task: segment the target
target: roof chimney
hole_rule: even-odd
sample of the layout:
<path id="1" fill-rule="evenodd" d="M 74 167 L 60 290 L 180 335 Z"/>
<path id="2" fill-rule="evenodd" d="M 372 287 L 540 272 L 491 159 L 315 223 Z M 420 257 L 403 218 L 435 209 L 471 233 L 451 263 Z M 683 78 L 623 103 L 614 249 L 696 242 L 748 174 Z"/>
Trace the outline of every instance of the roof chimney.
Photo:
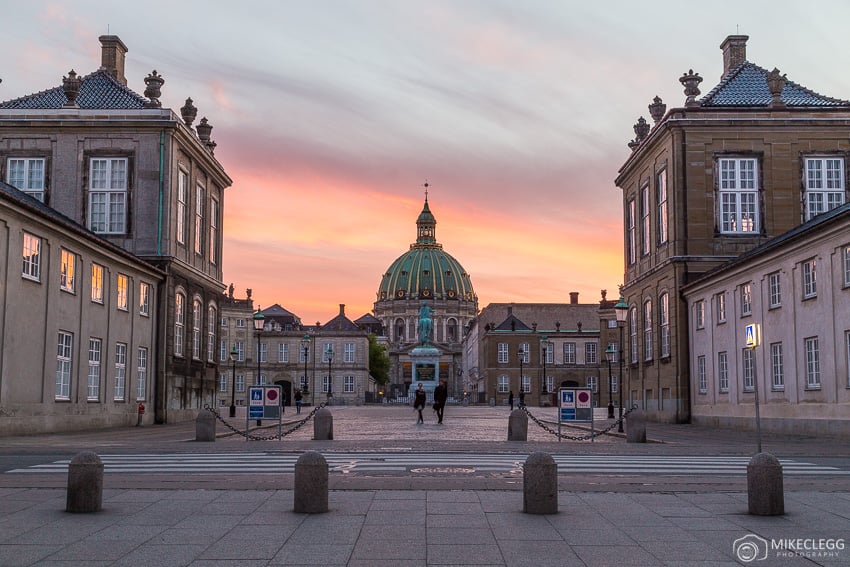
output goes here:
<path id="1" fill-rule="evenodd" d="M 570 304 L 578 304 L 578 302 L 579 292 L 571 292 L 569 293 L 570 299 Z"/>
<path id="2" fill-rule="evenodd" d="M 125 70 L 125 55 L 128 49 L 118 36 L 112 35 L 104 35 L 99 37 L 102 47 L 102 61 L 101 66 L 105 68 L 117 81 L 126 86 L 127 82 L 124 74 Z"/>
<path id="3" fill-rule="evenodd" d="M 340 316 L 344 316 L 344 312 L 345 304 L 339 304 L 339 314 Z"/>
<path id="4" fill-rule="evenodd" d="M 742 63 L 746 61 L 746 43 L 749 37 L 745 35 L 729 35 L 723 42 L 720 47 L 723 52 L 723 62 L 724 68 L 721 80 L 727 77 L 730 72 Z"/>

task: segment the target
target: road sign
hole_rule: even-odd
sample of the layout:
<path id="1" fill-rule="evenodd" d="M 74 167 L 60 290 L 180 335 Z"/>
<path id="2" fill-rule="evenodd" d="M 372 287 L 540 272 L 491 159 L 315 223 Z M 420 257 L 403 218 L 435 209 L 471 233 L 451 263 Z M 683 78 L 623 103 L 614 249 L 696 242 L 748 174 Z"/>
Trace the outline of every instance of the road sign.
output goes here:
<path id="1" fill-rule="evenodd" d="M 559 401 L 559 421 L 569 421 L 588 422 L 592 421 L 592 392 L 590 388 L 580 388 L 560 388 L 558 397 Z"/>
<path id="2" fill-rule="evenodd" d="M 280 395 L 277 387 L 269 387 L 265 389 L 265 406 L 275 406 L 279 405 L 279 401 Z"/>
<path id="3" fill-rule="evenodd" d="M 262 387 L 250 387 L 249 390 L 250 397 L 249 398 L 249 405 L 253 407 L 254 406 L 263 406 L 264 394 Z"/>
<path id="4" fill-rule="evenodd" d="M 560 389 L 560 407 L 565 408 L 575 408 L 575 390 Z"/>
<path id="5" fill-rule="evenodd" d="M 758 346 L 759 342 L 759 329 L 757 324 L 749 324 L 745 326 L 745 344 L 746 348 L 754 348 Z"/>
<path id="6" fill-rule="evenodd" d="M 592 397 L 590 391 L 581 390 L 577 392 L 576 397 L 576 408 L 584 409 L 592 407 L 591 402 Z"/>

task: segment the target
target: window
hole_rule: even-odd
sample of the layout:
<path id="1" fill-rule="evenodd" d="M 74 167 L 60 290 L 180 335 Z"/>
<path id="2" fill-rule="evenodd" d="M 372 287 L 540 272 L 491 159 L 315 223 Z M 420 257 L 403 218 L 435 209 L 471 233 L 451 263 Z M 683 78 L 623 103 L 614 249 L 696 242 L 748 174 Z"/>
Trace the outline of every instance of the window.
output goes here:
<path id="1" fill-rule="evenodd" d="M 228 326 L 228 319 L 226 316 L 222 316 L 220 320 L 220 326 L 223 328 L 227 328 Z"/>
<path id="2" fill-rule="evenodd" d="M 669 294 L 665 292 L 659 298 L 659 319 L 660 341 L 660 354 L 661 358 L 668 358 L 670 355 L 670 330 L 669 307 Z"/>
<path id="3" fill-rule="evenodd" d="M 502 364 L 508 362 L 508 343 L 497 343 L 497 362 Z"/>
<path id="4" fill-rule="evenodd" d="M 243 374 L 238 374 L 236 377 L 236 391 L 239 392 L 245 392 L 245 378 Z"/>
<path id="5" fill-rule="evenodd" d="M 234 344 L 237 351 L 237 362 L 245 362 L 245 346 L 243 341 L 238 341 Z"/>
<path id="6" fill-rule="evenodd" d="M 219 209 L 219 203 L 215 199 L 211 200 L 210 211 L 209 248 L 209 259 L 212 264 L 216 264 L 217 262 L 218 225 Z"/>
<path id="7" fill-rule="evenodd" d="M 343 393 L 353 393 L 355 386 L 355 377 L 350 375 L 345 375 L 347 376 L 343 376 Z"/>
<path id="8" fill-rule="evenodd" d="M 554 363 L 554 345 L 550 342 L 541 342 L 541 357 L 542 355 L 541 363 L 552 364 Z"/>
<path id="9" fill-rule="evenodd" d="M 91 269 L 91 301 L 103 304 L 103 284 L 104 270 L 103 266 L 96 264 L 92 264 Z"/>
<path id="10" fill-rule="evenodd" d="M 667 190 L 667 171 L 665 170 L 657 174 L 657 180 L 656 184 L 657 190 L 658 226 L 658 245 L 668 242 L 668 213 Z"/>
<path id="11" fill-rule="evenodd" d="M 610 358 L 611 363 L 619 363 L 618 352 L 618 342 L 609 342 L 606 349 L 605 354 L 606 357 Z"/>
<path id="12" fill-rule="evenodd" d="M 128 276 L 121 274 L 117 274 L 117 293 L 116 304 L 118 309 L 125 311 L 129 311 L 129 299 L 128 295 L 129 291 L 129 283 Z"/>
<path id="13" fill-rule="evenodd" d="M 100 384 L 101 374 L 102 344 L 100 339 L 94 338 L 90 338 L 89 345 L 89 363 L 87 386 L 87 401 L 99 401 Z"/>
<path id="14" fill-rule="evenodd" d="M 636 260 L 636 207 L 634 199 L 628 202 L 627 218 L 628 226 L 627 242 L 629 258 L 629 264 L 634 264 Z"/>
<path id="15" fill-rule="evenodd" d="M 742 350 L 743 372 L 743 390 L 746 392 L 750 392 L 754 390 L 754 378 L 755 366 L 754 353 L 753 349 L 747 348 Z"/>
<path id="16" fill-rule="evenodd" d="M 194 248 L 195 254 L 199 255 L 203 255 L 204 211 L 204 191 L 200 185 L 196 187 L 195 213 L 194 236 Z"/>
<path id="17" fill-rule="evenodd" d="M 544 380 L 544 393 L 549 392 L 553 392 L 553 380 L 552 376 L 547 375 Z"/>
<path id="18" fill-rule="evenodd" d="M 618 328 L 618 324 L 616 319 L 609 319 L 607 322 L 607 328 L 612 329 Z"/>
<path id="19" fill-rule="evenodd" d="M 842 205 L 845 199 L 844 160 L 840 158 L 806 158 L 805 163 L 805 220 L 807 221 L 820 214 Z"/>
<path id="20" fill-rule="evenodd" d="M 324 342 L 322 350 L 322 362 L 326 363 L 332 361 L 333 353 L 333 345 L 329 342 Z"/>
<path id="21" fill-rule="evenodd" d="M 218 390 L 220 393 L 224 393 L 228 392 L 228 378 L 227 374 L 219 374 L 219 385 Z"/>
<path id="22" fill-rule="evenodd" d="M 188 174 L 182 170 L 179 170 L 178 175 L 177 205 L 176 218 L 176 239 L 179 244 L 185 244 L 186 220 L 186 206 L 187 200 Z"/>
<path id="23" fill-rule="evenodd" d="M 137 401 L 146 400 L 147 375 L 148 373 L 147 367 L 148 361 L 148 349 L 141 346 L 138 350 L 137 371 L 136 398 Z"/>
<path id="24" fill-rule="evenodd" d="M 641 250 L 643 256 L 649 254 L 650 248 L 650 202 L 649 195 L 650 190 L 648 185 L 641 188 L 641 201 L 642 243 Z"/>
<path id="25" fill-rule="evenodd" d="M 821 385 L 820 377 L 819 354 L 819 344 L 818 337 L 811 337 L 804 340 L 805 346 L 806 372 L 806 385 L 807 389 L 820 389 Z"/>
<path id="26" fill-rule="evenodd" d="M 719 188 L 720 194 L 719 204 L 720 208 L 720 232 L 726 234 L 750 234 L 759 232 L 758 217 L 759 213 L 758 204 L 758 184 L 756 160 L 751 158 L 720 158 L 719 162 L 720 178 Z"/>
<path id="27" fill-rule="evenodd" d="M 239 328 L 244 328 L 245 326 L 245 320 L 241 318 L 238 318 L 236 321 L 236 327 Z"/>
<path id="28" fill-rule="evenodd" d="M 817 296 L 816 267 L 816 259 L 810 259 L 802 263 L 802 275 L 803 299 L 809 299 Z"/>
<path id="29" fill-rule="evenodd" d="M 185 322 L 185 315 L 184 296 L 180 293 L 175 294 L 175 308 L 174 351 L 174 356 L 183 356 L 183 345 Z"/>
<path id="30" fill-rule="evenodd" d="M 718 352 L 718 388 L 720 393 L 725 393 L 729 391 L 728 364 L 728 357 L 727 352 Z"/>
<path id="31" fill-rule="evenodd" d="M 844 287 L 850 287 L 850 245 L 843 247 L 843 283 Z"/>
<path id="32" fill-rule="evenodd" d="M 278 363 L 289 363 L 289 343 L 278 343 Z"/>
<path id="33" fill-rule="evenodd" d="M 725 292 L 722 292 L 716 295 L 717 322 L 719 324 L 726 322 L 726 311 Z"/>
<path id="34" fill-rule="evenodd" d="M 351 363 L 355 362 L 355 354 L 356 352 L 355 347 L 355 343 L 344 343 L 344 351 L 343 362 L 347 363 Z"/>
<path id="35" fill-rule="evenodd" d="M 598 385 L 597 378 L 594 376 L 588 376 L 586 379 L 586 386 L 591 389 L 592 393 L 598 393 Z"/>
<path id="36" fill-rule="evenodd" d="M 520 357 L 524 365 L 530 363 L 530 343 L 521 343 L 520 346 L 520 351 L 517 353 L 521 355 Z"/>
<path id="37" fill-rule="evenodd" d="M 75 288 L 75 270 L 76 258 L 75 254 L 63 248 L 61 249 L 60 268 L 60 289 L 74 294 Z"/>
<path id="38" fill-rule="evenodd" d="M 149 316 L 150 312 L 150 297 L 151 287 L 149 283 L 141 282 L 139 290 L 139 314 L 145 316 Z"/>
<path id="39" fill-rule="evenodd" d="M 637 328 L 638 324 L 636 306 L 631 306 L 629 313 L 630 337 L 630 359 L 633 364 L 638 362 L 637 339 Z"/>
<path id="40" fill-rule="evenodd" d="M 598 360 L 597 353 L 598 355 L 598 347 L 596 343 L 585 343 L 585 364 L 589 365 L 592 364 L 597 364 Z"/>
<path id="41" fill-rule="evenodd" d="M 850 387 L 850 331 L 845 331 L 846 360 L 847 364 L 848 373 L 847 378 L 847 386 Z"/>
<path id="42" fill-rule="evenodd" d="M 564 364 L 576 364 L 576 343 L 564 343 L 563 347 L 564 355 Z"/>
<path id="43" fill-rule="evenodd" d="M 115 371 L 114 394 L 113 399 L 116 401 L 124 401 L 125 397 L 127 353 L 127 344 L 118 342 L 120 343 L 116 343 L 115 356 Z"/>
<path id="44" fill-rule="evenodd" d="M 324 375 L 322 379 L 322 391 L 323 393 L 327 393 L 332 390 L 330 390 L 331 379 L 328 375 Z"/>
<path id="45" fill-rule="evenodd" d="M 530 376 L 526 375 L 521 376 L 521 391 L 527 393 L 531 391 L 531 381 Z"/>
<path id="46" fill-rule="evenodd" d="M 698 385 L 699 393 L 703 394 L 707 393 L 708 385 L 707 387 L 706 364 L 706 358 L 703 354 L 697 357 L 697 369 Z"/>
<path id="47" fill-rule="evenodd" d="M 214 306 L 210 305 L 208 308 L 207 331 L 207 361 L 212 362 L 214 361 L 215 344 L 216 336 L 215 332 L 217 319 L 217 312 Z"/>
<path id="48" fill-rule="evenodd" d="M 45 174 L 45 160 L 41 158 L 11 158 L 8 160 L 7 181 L 8 184 L 13 186 L 40 201 L 44 202 Z"/>
<path id="49" fill-rule="evenodd" d="M 267 375 L 263 373 L 259 374 L 259 378 L 257 382 L 257 385 L 267 385 Z"/>
<path id="50" fill-rule="evenodd" d="M 776 308 L 781 306 L 782 299 L 781 292 L 781 285 L 780 272 L 775 272 L 768 275 L 769 300 L 769 308 Z"/>
<path id="51" fill-rule="evenodd" d="M 752 314 L 752 303 L 751 284 L 747 283 L 742 285 L 740 289 L 741 301 L 741 310 L 742 316 L 748 316 Z"/>
<path id="52" fill-rule="evenodd" d="M 705 305 L 704 300 L 700 300 L 694 303 L 695 315 L 695 324 L 697 329 L 703 329 L 705 325 Z"/>
<path id="53" fill-rule="evenodd" d="M 653 356 L 652 315 L 652 304 L 650 300 L 647 300 L 644 304 L 644 356 L 645 360 L 652 360 Z"/>
<path id="54" fill-rule="evenodd" d="M 41 239 L 31 234 L 24 232 L 23 237 L 22 257 L 23 261 L 22 276 L 29 279 L 40 280 L 40 261 Z"/>
<path id="55" fill-rule="evenodd" d="M 90 160 L 89 207 L 89 229 L 96 233 L 119 234 L 126 232 L 126 216 L 128 160 L 124 158 L 94 158 Z"/>
<path id="56" fill-rule="evenodd" d="M 498 378 L 498 393 L 509 393 L 509 379 L 507 375 L 500 375 Z"/>
<path id="57" fill-rule="evenodd" d="M 259 342 L 259 361 L 262 363 L 267 363 L 268 361 L 267 359 L 268 347 L 267 343 Z"/>
<path id="58" fill-rule="evenodd" d="M 73 339 L 73 334 L 59 330 L 58 337 L 57 362 L 55 393 L 55 399 L 60 400 L 70 400 L 70 389 L 72 365 Z"/>
<path id="59" fill-rule="evenodd" d="M 612 375 L 610 381 L 611 379 L 611 390 L 612 394 L 614 394 L 618 393 L 618 376 L 616 375 Z"/>
<path id="60" fill-rule="evenodd" d="M 227 343 L 226 339 L 220 339 L 219 344 L 220 342 L 219 349 L 220 352 L 219 357 L 219 362 L 225 362 L 229 361 L 229 353 L 227 347 Z"/>
<path id="61" fill-rule="evenodd" d="M 200 359 L 200 354 L 201 345 L 200 341 L 201 335 L 201 323 L 202 325 L 201 312 L 202 307 L 200 300 L 196 299 L 193 302 L 192 325 L 192 358 L 197 360 Z"/>
<path id="62" fill-rule="evenodd" d="M 770 344 L 771 361 L 772 367 L 772 388 L 775 390 L 784 390 L 784 377 L 783 360 L 782 343 L 780 342 Z"/>

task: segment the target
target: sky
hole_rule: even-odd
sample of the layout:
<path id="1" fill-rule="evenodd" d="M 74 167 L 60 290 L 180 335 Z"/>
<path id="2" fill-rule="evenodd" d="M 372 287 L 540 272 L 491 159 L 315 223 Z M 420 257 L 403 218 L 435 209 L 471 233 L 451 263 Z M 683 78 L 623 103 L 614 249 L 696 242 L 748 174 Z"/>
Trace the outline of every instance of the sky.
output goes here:
<path id="1" fill-rule="evenodd" d="M 143 2 L 0 0 L 0 101 L 57 86 L 70 69 L 85 75 L 100 67 L 100 34 L 117 34 L 128 47 L 125 73 L 131 90 L 144 93 L 144 77 L 155 68 L 165 79 L 161 101 L 177 113 L 188 96 L 213 126 L 216 155 L 234 182 L 224 195 L 224 285 L 233 284 L 239 298 L 251 287 L 256 306 L 282 305 L 308 324 L 333 318 L 343 303 L 351 320 L 372 311 L 382 273 L 414 243 L 427 180 L 438 242 L 469 272 L 481 309 L 491 302 L 568 302 L 570 291 L 580 292 L 580 302 L 598 302 L 602 288 L 613 298 L 623 277 L 622 200 L 613 180 L 629 154 L 634 124 L 657 94 L 671 108 L 683 106 L 685 97 L 678 78 L 691 68 L 703 77 L 702 94 L 716 85 L 722 72 L 721 42 L 730 34 L 748 34 L 747 59 L 767 69 L 779 68 L 790 80 L 827 96 L 850 100 L 850 41 L 846 32 L 850 2 L 826 0 L 806 6 L 799 1 L 716 0 L 709 5 L 661 1 L 442 0 L 160 1 Z"/>

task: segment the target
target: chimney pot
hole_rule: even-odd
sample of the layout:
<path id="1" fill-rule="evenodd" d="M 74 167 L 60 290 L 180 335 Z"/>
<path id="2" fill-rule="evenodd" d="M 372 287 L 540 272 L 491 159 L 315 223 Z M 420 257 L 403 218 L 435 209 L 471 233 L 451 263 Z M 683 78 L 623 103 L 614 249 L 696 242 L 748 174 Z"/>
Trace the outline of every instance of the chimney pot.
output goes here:
<path id="1" fill-rule="evenodd" d="M 115 35 L 104 35 L 99 37 L 102 47 L 102 61 L 101 66 L 105 68 L 115 79 L 125 86 L 127 85 L 127 81 L 125 77 L 125 55 L 128 51 L 127 46 Z"/>
<path id="2" fill-rule="evenodd" d="M 339 304 L 339 315 L 344 315 L 345 304 Z"/>
<path id="3" fill-rule="evenodd" d="M 747 35 L 729 35 L 719 47 L 723 52 L 723 73 L 721 80 L 727 77 L 730 72 L 742 63 L 746 61 L 746 43 L 749 38 Z"/>
<path id="4" fill-rule="evenodd" d="M 579 292 L 571 292 L 569 293 L 570 297 L 570 304 L 578 304 L 578 302 Z"/>

